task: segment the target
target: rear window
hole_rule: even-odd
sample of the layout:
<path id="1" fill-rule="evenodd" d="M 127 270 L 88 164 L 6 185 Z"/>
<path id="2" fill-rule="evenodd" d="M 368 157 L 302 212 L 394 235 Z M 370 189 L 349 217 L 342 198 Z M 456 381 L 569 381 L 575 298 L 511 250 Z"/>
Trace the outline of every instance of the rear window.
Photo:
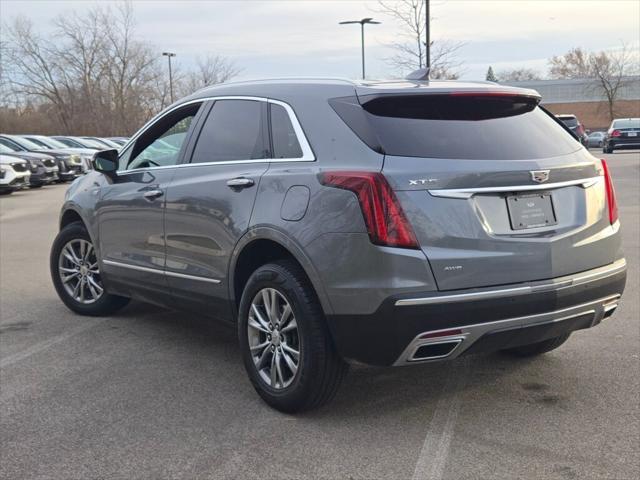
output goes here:
<path id="1" fill-rule="evenodd" d="M 622 119 L 620 120 L 615 120 L 613 123 L 613 128 L 622 129 L 640 129 L 640 119 Z"/>
<path id="2" fill-rule="evenodd" d="M 558 117 L 567 127 L 572 128 L 576 127 L 578 126 L 578 122 L 577 118 L 573 117 Z"/>
<path id="3" fill-rule="evenodd" d="M 358 118 L 352 99 L 335 99 L 331 103 L 334 109 L 362 140 L 372 148 L 388 155 L 399 156 L 457 159 L 500 160 L 515 160 L 552 157 L 568 154 L 579 149 L 580 145 L 558 122 L 555 118 L 537 106 L 538 98 L 522 96 L 442 95 L 432 94 L 416 96 L 386 95 L 367 102 L 365 96 L 362 114 L 365 118 Z"/>

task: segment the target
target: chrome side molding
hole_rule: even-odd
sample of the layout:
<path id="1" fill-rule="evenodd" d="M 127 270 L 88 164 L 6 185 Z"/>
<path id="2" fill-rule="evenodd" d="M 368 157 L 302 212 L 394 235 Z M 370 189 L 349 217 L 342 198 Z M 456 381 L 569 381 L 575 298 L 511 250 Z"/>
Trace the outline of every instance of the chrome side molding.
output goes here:
<path id="1" fill-rule="evenodd" d="M 171 277 L 205 282 L 217 284 L 221 283 L 221 280 L 205 277 L 189 275 L 180 273 L 147 267 L 145 267 L 118 262 L 110 260 L 103 260 L 102 263 L 106 265 L 122 268 L 138 271 L 157 274 Z"/>

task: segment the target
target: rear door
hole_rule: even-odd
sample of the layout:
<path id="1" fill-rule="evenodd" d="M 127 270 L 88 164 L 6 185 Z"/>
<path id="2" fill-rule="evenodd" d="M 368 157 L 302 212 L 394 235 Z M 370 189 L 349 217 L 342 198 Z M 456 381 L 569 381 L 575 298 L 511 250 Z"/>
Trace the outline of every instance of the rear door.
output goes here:
<path id="1" fill-rule="evenodd" d="M 221 99 L 212 103 L 200 130 L 189 148 L 186 163 L 177 169 L 167 195 L 165 227 L 167 254 L 167 277 L 173 293 L 179 302 L 192 306 L 194 302 L 211 307 L 208 312 L 222 319 L 231 319 L 229 302 L 228 267 L 230 256 L 238 240 L 247 231 L 256 195 L 258 182 L 268 167 L 270 154 L 266 102 L 252 99 Z"/>
<path id="2" fill-rule="evenodd" d="M 416 97 L 382 97 L 365 106 L 374 129 L 386 154 L 383 171 L 395 190 L 414 229 L 421 247 L 427 256 L 440 290 L 451 290 L 553 278 L 598 267 L 613 262 L 619 248 L 618 226 L 609 223 L 604 182 L 599 173 L 601 165 L 549 115 L 537 107 L 537 99 L 510 95 L 423 95 Z"/>

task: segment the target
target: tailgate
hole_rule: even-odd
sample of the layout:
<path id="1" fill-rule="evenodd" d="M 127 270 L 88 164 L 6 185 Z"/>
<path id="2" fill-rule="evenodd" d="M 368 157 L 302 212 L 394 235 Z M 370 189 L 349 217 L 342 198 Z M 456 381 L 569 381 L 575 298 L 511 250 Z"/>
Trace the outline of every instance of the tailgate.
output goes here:
<path id="1" fill-rule="evenodd" d="M 569 157 L 539 161 L 502 162 L 500 170 L 493 162 L 455 160 L 455 172 L 442 170 L 442 160 L 401 157 L 386 157 L 384 174 L 390 181 L 416 234 L 419 244 L 429 260 L 440 290 L 446 290 L 498 285 L 553 278 L 594 268 L 613 262 L 620 246 L 617 228 L 609 225 L 604 180 L 597 172 L 598 162 L 587 153 L 580 152 Z M 549 177 L 545 184 L 534 182 L 532 172 L 544 172 Z"/>

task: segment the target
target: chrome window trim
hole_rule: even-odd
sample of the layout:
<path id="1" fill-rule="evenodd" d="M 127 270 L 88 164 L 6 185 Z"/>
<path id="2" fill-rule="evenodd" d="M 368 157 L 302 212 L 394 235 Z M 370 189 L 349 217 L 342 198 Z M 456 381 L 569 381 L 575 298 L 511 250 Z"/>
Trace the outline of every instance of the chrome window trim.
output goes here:
<path id="1" fill-rule="evenodd" d="M 534 293 L 547 290 L 558 290 L 573 287 L 612 276 L 622 271 L 626 268 L 626 259 L 621 259 L 606 267 L 598 271 L 582 274 L 576 274 L 569 277 L 571 278 L 559 277 L 551 281 L 541 284 L 476 292 L 419 298 L 410 298 L 397 300 L 394 306 L 410 306 L 425 305 L 443 303 L 453 303 L 471 300 L 497 298 L 507 296 Z"/>
<path id="2" fill-rule="evenodd" d="M 171 277 L 200 281 L 217 284 L 221 283 L 222 280 L 210 278 L 190 275 L 159 269 L 128 264 L 110 260 L 103 260 L 102 263 L 107 265 L 150 273 L 158 274 Z"/>
<path id="3" fill-rule="evenodd" d="M 282 106 L 286 110 L 303 153 L 302 157 L 298 158 L 277 158 L 234 160 L 215 162 L 189 163 L 154 167 L 150 167 L 128 170 L 118 170 L 116 173 L 120 175 L 163 169 L 193 167 L 198 166 L 224 165 L 254 163 L 308 162 L 314 162 L 316 159 L 296 114 L 290 105 L 285 102 L 264 97 L 246 96 L 212 96 L 192 100 L 178 104 L 156 115 L 132 136 L 127 143 L 121 147 L 120 151 L 125 152 L 143 133 L 154 125 L 157 121 L 176 110 L 185 106 L 209 101 L 228 100 L 244 100 L 264 102 Z"/>
<path id="4" fill-rule="evenodd" d="M 602 176 L 553 183 L 547 184 L 525 185 L 508 186 L 486 187 L 471 188 L 451 189 L 436 189 L 428 190 L 429 194 L 436 197 L 455 198 L 469 198 L 475 194 L 480 193 L 489 193 L 510 192 L 540 190 L 548 190 L 570 186 L 580 186 L 587 188 L 596 184 L 602 181 Z"/>

